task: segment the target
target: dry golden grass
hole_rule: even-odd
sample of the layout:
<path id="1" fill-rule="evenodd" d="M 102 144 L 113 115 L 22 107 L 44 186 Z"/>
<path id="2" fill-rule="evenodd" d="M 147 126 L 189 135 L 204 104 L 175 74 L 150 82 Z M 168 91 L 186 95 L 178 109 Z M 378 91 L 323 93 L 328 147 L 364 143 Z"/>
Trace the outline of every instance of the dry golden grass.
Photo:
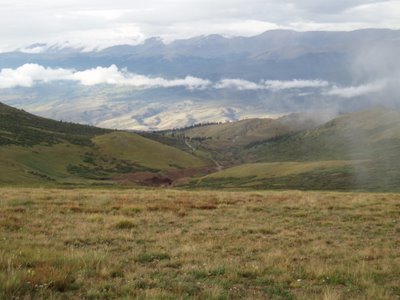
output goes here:
<path id="1" fill-rule="evenodd" d="M 170 190 L 62 190 L 40 189 L 0 189 L 0 298 L 100 299 L 124 298 L 155 299 L 323 299 L 400 299 L 400 194 L 378 194 L 295 192 L 193 192 Z"/>

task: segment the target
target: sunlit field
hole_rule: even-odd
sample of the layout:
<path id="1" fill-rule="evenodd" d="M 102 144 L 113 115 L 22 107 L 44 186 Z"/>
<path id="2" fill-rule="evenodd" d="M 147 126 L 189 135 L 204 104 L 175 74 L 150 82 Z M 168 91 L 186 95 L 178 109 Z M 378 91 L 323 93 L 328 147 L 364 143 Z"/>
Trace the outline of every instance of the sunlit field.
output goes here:
<path id="1" fill-rule="evenodd" d="M 0 299 L 111 299 L 115 298 L 164 299 L 400 299 L 400 194 L 371 194 L 320 192 L 194 192 L 171 190 L 94 190 L 11 189 L 1 188 L 0 193 Z"/>

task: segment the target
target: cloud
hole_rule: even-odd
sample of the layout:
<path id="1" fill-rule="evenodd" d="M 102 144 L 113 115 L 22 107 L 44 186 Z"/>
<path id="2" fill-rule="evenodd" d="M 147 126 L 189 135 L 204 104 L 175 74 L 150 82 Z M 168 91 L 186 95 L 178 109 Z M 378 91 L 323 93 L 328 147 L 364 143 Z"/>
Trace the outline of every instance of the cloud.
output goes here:
<path id="1" fill-rule="evenodd" d="M 68 81 L 77 83 L 86 86 L 93 86 L 103 84 L 118 86 L 126 86 L 138 89 L 167 88 L 181 87 L 189 90 L 216 89 L 230 89 L 242 91 L 261 90 L 275 92 L 289 90 L 297 90 L 310 91 L 315 94 L 320 94 L 324 96 L 333 96 L 343 98 L 353 98 L 379 92 L 383 92 L 391 86 L 397 85 L 398 81 L 386 79 L 379 80 L 356 86 L 338 86 L 332 83 L 322 80 L 303 80 L 297 79 L 285 81 L 277 80 L 262 80 L 258 83 L 240 79 L 224 79 L 214 83 L 209 80 L 190 76 L 184 78 L 170 79 L 159 77 L 152 77 L 128 72 L 126 69 L 120 69 L 114 65 L 107 67 L 98 67 L 81 71 L 69 69 L 55 68 L 49 68 L 36 64 L 25 64 L 15 69 L 5 68 L 0 70 L 0 89 L 20 87 L 32 87 L 36 84 L 41 83 L 46 83 L 58 81 Z"/>
<path id="2" fill-rule="evenodd" d="M 224 79 L 220 81 L 214 86 L 216 89 L 228 89 L 247 90 L 254 90 L 261 89 L 265 88 L 261 85 L 246 80 L 238 79 Z"/>
<path id="3" fill-rule="evenodd" d="M 326 81 L 322 80 L 303 80 L 293 79 L 295 80 L 287 81 L 269 80 L 264 82 L 266 89 L 278 91 L 277 90 L 295 89 L 312 88 L 319 88 L 328 86 L 330 83 Z"/>
<path id="4" fill-rule="evenodd" d="M 347 10 L 352 9 L 361 5 L 374 4 L 381 2 L 389 2 L 384 0 L 340 0 L 332 1 L 310 0 L 303 0 L 301 1 L 290 1 L 293 5 L 299 9 L 307 11 L 311 13 L 328 14 L 335 14 L 343 12 Z"/>
<path id="5" fill-rule="evenodd" d="M 22 87 L 32 87 L 35 83 L 40 82 L 49 82 L 57 80 L 64 80 L 69 79 L 72 73 L 68 70 L 62 69 L 56 69 L 46 68 L 42 66 L 35 64 L 26 64 L 16 69 L 11 69 L 7 68 L 0 70 L 0 88 L 11 88 L 19 86 Z"/>
<path id="6" fill-rule="evenodd" d="M 67 41 L 74 45 L 87 49 L 91 49 L 119 44 L 137 44 L 149 37 L 158 36 L 168 41 L 176 39 L 215 33 L 230 35 L 254 35 L 273 28 L 279 28 L 301 30 L 347 30 L 371 27 L 400 28 L 400 0 L 306 0 L 302 1 L 294 0 L 221 0 L 217 1 L 207 0 L 149 0 L 145 1 L 133 0 L 116 0 L 112 1 L 100 0 L 88 0 L 83 2 L 76 0 L 64 0 L 52 1 L 46 0 L 24 1 L 23 6 L 21 0 L 2 0 L 0 15 L 0 50 L 4 51 L 24 47 L 30 44 L 39 42 L 57 44 Z"/>
<path id="7" fill-rule="evenodd" d="M 291 89 L 316 88 L 320 88 L 329 85 L 328 82 L 320 80 L 299 80 L 283 81 L 275 80 L 261 81 L 257 83 L 241 79 L 223 79 L 214 84 L 210 80 L 189 76 L 184 78 L 170 79 L 159 77 L 152 77 L 128 72 L 126 69 L 119 69 L 115 64 L 108 67 L 98 67 L 81 71 L 59 68 L 55 69 L 51 68 L 47 68 L 37 64 L 26 64 L 15 69 L 4 68 L 0 70 L 0 88 L 27 87 L 31 87 L 37 83 L 44 83 L 56 81 L 73 81 L 86 86 L 92 86 L 102 84 L 121 86 L 129 86 L 141 89 L 183 87 L 192 90 L 209 88 L 222 89 L 253 90 L 266 90 L 275 91 Z"/>
<path id="8" fill-rule="evenodd" d="M 218 89 L 226 89 L 249 90 L 265 90 L 276 91 L 292 89 L 317 88 L 325 87 L 330 85 L 330 83 L 326 81 L 320 80 L 300 80 L 296 79 L 287 81 L 273 80 L 268 80 L 259 82 L 261 83 L 256 83 L 245 80 L 239 79 L 223 79 L 213 86 Z"/>
<path id="9" fill-rule="evenodd" d="M 70 77 L 71 79 L 79 82 L 83 85 L 90 86 L 101 84 L 122 85 L 122 82 L 125 82 L 126 79 L 123 73 L 119 71 L 115 65 L 111 65 L 109 68 L 99 67 L 73 73 Z"/>
<path id="10" fill-rule="evenodd" d="M 130 86 L 140 88 L 153 88 L 162 87 L 166 88 L 175 87 L 184 87 L 190 89 L 203 89 L 212 84 L 211 81 L 195 77 L 189 76 L 182 79 L 174 79 L 170 80 L 159 77 L 151 77 L 130 73 L 125 70 L 119 70 L 115 65 L 111 65 L 109 68 L 99 67 L 79 72 L 75 72 L 70 78 L 79 82 L 84 85 L 90 86 L 100 84 L 106 84 L 124 86 Z"/>
<path id="11" fill-rule="evenodd" d="M 324 93 L 326 95 L 331 96 L 335 96 L 345 98 L 352 98 L 361 96 L 382 91 L 386 88 L 388 83 L 386 81 L 380 80 L 382 81 L 378 81 L 369 83 L 363 85 L 346 87 L 339 87 L 335 86 L 330 90 Z"/>
<path id="12" fill-rule="evenodd" d="M 31 46 L 19 49 L 19 52 L 30 54 L 37 54 L 45 52 L 47 49 L 48 51 L 48 46 L 46 45 L 31 45 Z"/>
<path id="13" fill-rule="evenodd" d="M 195 77 L 189 76 L 182 79 L 167 79 L 159 77 L 151 77 L 130 73 L 125 70 L 120 70 L 114 65 L 108 67 L 99 67 L 82 71 L 77 71 L 66 69 L 56 69 L 48 68 L 35 64 L 26 64 L 16 69 L 2 69 L 0 72 L 0 88 L 27 87 L 31 87 L 37 83 L 45 83 L 55 81 L 75 81 L 86 86 L 91 86 L 101 84 L 105 84 L 123 86 L 130 86 L 144 89 L 162 87 L 166 88 L 175 87 L 183 87 L 189 89 L 203 89 L 212 84 L 210 81 Z"/>

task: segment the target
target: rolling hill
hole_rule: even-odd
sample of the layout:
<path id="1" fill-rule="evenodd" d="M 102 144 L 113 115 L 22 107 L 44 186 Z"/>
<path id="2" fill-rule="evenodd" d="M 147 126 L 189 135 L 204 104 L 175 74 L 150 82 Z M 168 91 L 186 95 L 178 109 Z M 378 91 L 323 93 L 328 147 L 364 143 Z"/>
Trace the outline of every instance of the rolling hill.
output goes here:
<path id="1" fill-rule="evenodd" d="M 186 144 L 186 149 L 190 149 L 196 153 L 219 162 L 219 164 L 226 166 L 232 166 L 252 160 L 243 156 L 243 150 L 250 145 L 261 143 L 264 141 L 273 139 L 283 135 L 293 134 L 307 129 L 311 129 L 323 123 L 330 118 L 328 114 L 321 116 L 316 116 L 310 113 L 296 113 L 284 116 L 275 119 L 267 118 L 262 119 L 258 118 L 245 119 L 240 121 L 234 122 L 204 124 L 200 124 L 186 128 L 157 132 L 149 136 L 148 138 L 169 141 L 171 144 L 171 139 L 175 140 L 176 145 Z"/>
<path id="2" fill-rule="evenodd" d="M 136 133 L 103 129 L 89 126 L 55 121 L 35 116 L 0 103 L 0 185 L 118 185 L 123 184 L 166 185 L 175 184 L 188 188 L 293 189 L 316 190 L 370 190 L 389 191 L 400 190 L 400 112 L 380 107 L 341 115 L 327 122 L 326 119 L 308 114 L 294 114 L 275 119 L 249 119 L 236 122 L 200 125 L 182 129 L 159 132 Z"/>
<path id="3" fill-rule="evenodd" d="M 263 141 L 252 145 L 247 145 L 245 151 L 246 153 L 257 157 L 257 161 L 308 161 L 338 159 L 346 160 L 361 159 L 375 159 L 380 158 L 384 159 L 395 158 L 399 157 L 400 143 L 400 112 L 386 109 L 382 107 L 378 107 L 342 115 L 322 125 L 315 128 L 288 135 L 283 135 L 275 139 Z"/>
<path id="4" fill-rule="evenodd" d="M 85 184 L 101 184 L 112 184 L 114 178 L 126 174 L 140 172 L 149 172 L 155 176 L 160 176 L 165 172 L 190 168 L 201 168 L 207 165 L 206 161 L 176 148 L 143 137 L 134 133 L 107 130 L 89 126 L 55 121 L 35 116 L 0 103 L 0 165 L 2 172 L 0 172 L 0 184 L 10 185 L 19 184 L 23 185 L 62 184 L 80 185 Z"/>
<path id="5" fill-rule="evenodd" d="M 313 128 L 325 121 L 325 117 L 318 118 L 310 114 L 303 113 L 295 113 L 275 119 L 266 118 L 262 119 L 257 118 L 251 119 L 247 119 L 235 122 L 230 122 L 200 126 L 196 126 L 192 128 L 182 131 L 185 136 L 193 140 L 204 140 L 210 148 L 218 149 L 232 147 L 243 146 L 257 141 L 270 139 L 282 135 Z"/>
<path id="6" fill-rule="evenodd" d="M 400 113 L 380 107 L 342 115 L 326 123 L 311 129 L 285 134 L 269 139 L 251 143 L 236 149 L 235 153 L 250 163 L 237 166 L 209 175 L 191 183 L 195 187 L 230 188 L 285 189 L 321 189 L 350 190 L 354 189 L 371 190 L 399 190 L 400 182 Z"/>
<path id="7" fill-rule="evenodd" d="M 49 119 L 39 117 L 1 103 L 0 104 L 0 145 L 34 146 L 40 144 L 53 145 L 62 142 L 67 142 L 78 145 L 91 145 L 90 138 L 96 135 L 103 134 L 111 131 L 90 126 L 76 124 L 56 121 Z"/>

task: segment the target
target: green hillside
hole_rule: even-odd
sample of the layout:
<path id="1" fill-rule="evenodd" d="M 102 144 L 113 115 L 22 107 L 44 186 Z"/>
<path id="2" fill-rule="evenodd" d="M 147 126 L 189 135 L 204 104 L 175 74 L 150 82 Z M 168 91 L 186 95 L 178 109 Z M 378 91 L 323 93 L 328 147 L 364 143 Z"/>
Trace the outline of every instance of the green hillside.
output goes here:
<path id="1" fill-rule="evenodd" d="M 313 128 L 319 125 L 319 121 L 306 114 L 292 114 L 276 119 L 247 119 L 235 122 L 231 122 L 219 124 L 212 124 L 190 128 L 182 131 L 184 135 L 190 139 L 202 141 L 205 147 L 212 149 L 217 149 L 229 147 L 237 147 L 249 144 L 250 143 L 269 139 L 278 136 L 307 129 Z"/>
<path id="2" fill-rule="evenodd" d="M 265 189 L 280 190 L 294 189 L 299 190 L 345 190 L 376 191 L 387 192 L 400 191 L 400 172 L 399 165 L 389 165 L 381 161 L 316 161 L 314 162 L 285 162 L 263 163 L 246 164 L 234 167 L 197 179 L 191 181 L 187 186 L 191 188 L 206 188 L 219 189 L 223 188 L 234 189 L 254 189 L 261 190 Z"/>
<path id="3" fill-rule="evenodd" d="M 194 168 L 204 166 L 204 161 L 190 154 L 175 148 L 143 137 L 134 133 L 122 132 L 115 132 L 108 134 L 98 136 L 93 139 L 94 144 L 97 146 L 99 153 L 111 156 L 117 157 L 124 160 L 131 161 L 136 164 L 153 169 L 164 170 L 172 168 L 176 168 L 180 169 L 187 168 Z"/>
<path id="4" fill-rule="evenodd" d="M 161 174 L 168 171 L 189 168 L 200 168 L 205 166 L 208 162 L 183 151 L 143 137 L 133 133 L 114 131 L 76 124 L 55 121 L 39 117 L 0 103 L 0 185 L 60 185 L 114 184 L 114 178 L 126 174 L 146 171 L 156 174 Z"/>
<path id="5" fill-rule="evenodd" d="M 69 167 L 83 163 L 83 158 L 85 154 L 91 148 L 65 143 L 60 143 L 52 146 L 38 145 L 30 147 L 14 146 L 0 146 L 0 165 L 1 169 L 0 176 L 0 185 L 52 185 L 70 183 L 80 184 L 85 183 L 90 183 L 86 180 L 69 172 Z"/>
<path id="6" fill-rule="evenodd" d="M 387 191 L 400 190 L 400 113 L 382 108 L 376 108 L 343 115 L 321 125 L 322 121 L 305 114 L 294 114 L 274 120 L 270 119 L 250 119 L 232 123 L 214 124 L 158 133 L 145 133 L 139 134 L 121 131 L 115 131 L 46 119 L 0 104 L 0 185 L 103 185 L 128 184 L 163 185 L 173 183 L 192 188 L 298 189 L 321 190 L 372 190 Z"/>
<path id="7" fill-rule="evenodd" d="M 195 125 L 187 128 L 157 132 L 150 134 L 144 134 L 144 136 L 157 141 L 162 141 L 188 151 L 188 150 L 203 158 L 213 160 L 217 168 L 237 165 L 248 162 L 253 161 L 253 158 L 243 155 L 244 146 L 255 145 L 282 136 L 296 133 L 303 130 L 314 128 L 318 125 L 323 123 L 327 116 L 317 117 L 315 115 L 304 113 L 295 113 L 275 119 L 247 119 L 235 122 L 204 124 Z"/>
<path id="8" fill-rule="evenodd" d="M 76 124 L 56 121 L 44 118 L 42 118 L 0 103 L 0 145 L 10 145 L 31 146 L 40 144 L 51 145 L 63 142 L 67 142 L 78 145 L 91 145 L 91 137 L 109 132 L 111 131 L 90 126 Z"/>
<path id="9" fill-rule="evenodd" d="M 353 168 L 357 165 L 362 164 L 362 162 L 341 161 L 319 161 L 315 162 L 290 162 L 260 163 L 246 164 L 230 168 L 192 181 L 189 186 L 193 188 L 209 188 L 250 189 L 265 189 L 284 190 L 288 189 L 311 190 L 349 190 L 357 188 L 357 184 L 356 180 L 351 173 Z"/>
<path id="10" fill-rule="evenodd" d="M 279 136 L 270 139 L 249 144 L 237 150 L 238 155 L 242 156 L 245 161 L 252 161 L 257 163 L 237 166 L 202 178 L 190 184 L 198 187 L 231 188 L 235 187 L 265 189 L 315 189 L 350 190 L 355 189 L 388 191 L 399 190 L 400 184 L 400 113 L 382 108 L 375 108 L 354 113 L 346 114 L 313 129 Z"/>
<path id="11" fill-rule="evenodd" d="M 257 157 L 257 161 L 309 161 L 328 160 L 381 159 L 387 160 L 392 158 L 396 161 L 399 156 L 400 150 L 400 112 L 388 110 L 383 108 L 375 108 L 358 112 L 343 115 L 325 124 L 312 129 L 293 134 L 283 135 L 274 139 L 264 141 L 251 145 L 246 146 L 244 153 L 249 156 Z"/>

